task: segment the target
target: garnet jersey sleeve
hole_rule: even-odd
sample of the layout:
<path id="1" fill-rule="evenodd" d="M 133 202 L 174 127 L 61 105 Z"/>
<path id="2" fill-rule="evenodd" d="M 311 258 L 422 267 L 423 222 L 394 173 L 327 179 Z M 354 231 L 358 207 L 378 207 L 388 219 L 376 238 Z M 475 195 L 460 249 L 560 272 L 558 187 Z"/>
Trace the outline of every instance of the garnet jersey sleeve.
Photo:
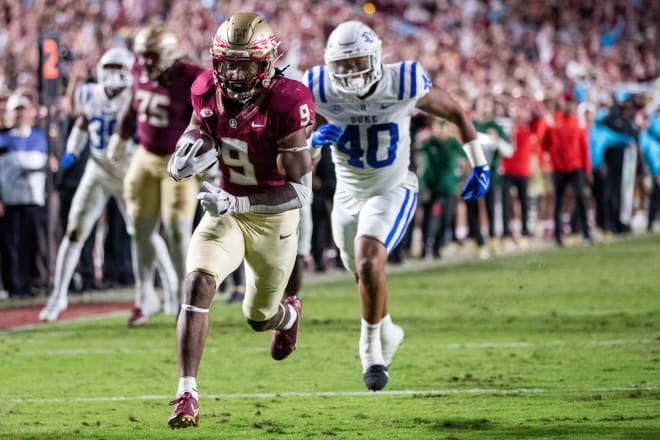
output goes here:
<path id="1" fill-rule="evenodd" d="M 312 125 L 314 120 L 315 110 L 313 99 L 309 89 L 299 81 L 287 78 L 280 78 L 274 86 L 271 98 L 267 101 L 272 114 L 270 120 L 272 124 L 271 129 L 276 139 L 280 140 L 302 128 Z"/>

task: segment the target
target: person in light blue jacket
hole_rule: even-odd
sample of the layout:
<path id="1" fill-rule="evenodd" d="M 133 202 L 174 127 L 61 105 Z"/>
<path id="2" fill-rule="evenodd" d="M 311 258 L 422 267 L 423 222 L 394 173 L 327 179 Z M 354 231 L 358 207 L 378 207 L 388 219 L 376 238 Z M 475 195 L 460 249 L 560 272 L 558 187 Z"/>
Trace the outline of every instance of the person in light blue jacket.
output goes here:
<path id="1" fill-rule="evenodd" d="M 652 182 L 652 190 L 650 194 L 648 215 L 647 232 L 653 232 L 653 228 L 660 201 L 660 114 L 656 111 L 649 116 L 648 125 L 646 129 L 640 132 L 639 140 L 644 162 L 649 172 Z"/>
<path id="2" fill-rule="evenodd" d="M 9 130 L 0 133 L 0 149 L 3 153 L 0 157 L 0 215 L 2 219 L 0 230 L 3 236 L 2 257 L 2 276 L 4 285 L 12 298 L 17 298 L 31 296 L 31 287 L 37 276 L 37 263 L 39 243 L 45 241 L 46 223 L 46 187 L 48 152 L 46 134 L 40 129 L 32 126 L 34 109 L 29 99 L 21 95 L 12 95 L 7 102 L 7 110 Z"/>

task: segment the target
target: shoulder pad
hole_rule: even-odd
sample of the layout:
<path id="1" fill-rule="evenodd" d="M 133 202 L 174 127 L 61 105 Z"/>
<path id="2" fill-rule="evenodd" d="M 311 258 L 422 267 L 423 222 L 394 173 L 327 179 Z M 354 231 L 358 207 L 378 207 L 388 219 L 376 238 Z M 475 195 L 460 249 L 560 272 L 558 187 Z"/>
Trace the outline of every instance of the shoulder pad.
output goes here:
<path id="1" fill-rule="evenodd" d="M 191 93 L 194 95 L 201 96 L 205 94 L 210 91 L 214 87 L 214 83 L 212 71 L 208 70 L 204 71 L 196 78 L 191 87 Z"/>
<path id="2" fill-rule="evenodd" d="M 280 78 L 274 85 L 270 99 L 274 109 L 277 111 L 286 111 L 295 105 L 297 105 L 302 101 L 313 101 L 310 90 L 302 83 L 300 81 L 286 78 Z"/>

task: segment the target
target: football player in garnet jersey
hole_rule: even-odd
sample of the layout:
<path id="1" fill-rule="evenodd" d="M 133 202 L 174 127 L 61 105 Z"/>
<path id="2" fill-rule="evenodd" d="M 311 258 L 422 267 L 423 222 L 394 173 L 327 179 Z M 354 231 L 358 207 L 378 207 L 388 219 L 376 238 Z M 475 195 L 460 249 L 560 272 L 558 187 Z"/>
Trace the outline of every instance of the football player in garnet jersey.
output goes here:
<path id="1" fill-rule="evenodd" d="M 415 107 L 448 120 L 457 125 L 473 170 L 462 192 L 464 199 L 477 199 L 488 191 L 490 172 L 473 125 L 455 100 L 442 90 L 434 89 L 420 64 L 414 60 L 382 65 L 381 40 L 371 28 L 357 21 L 349 21 L 341 24 L 330 34 L 324 54 L 325 66 L 316 66 L 306 72 L 303 79 L 313 93 L 317 114 L 317 129 L 311 136 L 312 147 L 330 145 L 337 176 L 337 184 L 331 217 L 333 237 L 345 266 L 355 273 L 361 300 L 361 332 L 359 347 L 364 382 L 367 388 L 374 391 L 382 389 L 388 381 L 390 362 L 403 337 L 403 330 L 393 323 L 388 312 L 385 270 L 388 253 L 394 249 L 406 231 L 416 207 L 418 187 L 417 176 L 409 171 L 410 153 L 410 118 Z"/>
<path id="2" fill-rule="evenodd" d="M 106 51 L 99 61 L 97 67 L 97 84 L 87 83 L 77 88 L 75 94 L 75 111 L 78 115 L 67 141 L 66 151 L 61 160 L 61 168 L 68 168 L 89 144 L 90 157 L 85 166 L 85 170 L 74 196 L 69 213 L 66 234 L 59 247 L 56 261 L 53 291 L 46 306 L 40 311 L 39 318 L 45 321 L 54 321 L 68 306 L 67 294 L 70 282 L 84 244 L 110 197 L 114 197 L 121 212 L 125 212 L 122 190 L 122 180 L 125 173 L 124 158 L 118 162 L 109 160 L 106 156 L 106 145 L 116 122 L 117 114 L 130 99 L 131 76 L 130 71 L 134 63 L 134 56 L 128 49 L 116 47 Z M 157 231 L 152 232 L 152 242 L 158 249 L 157 255 L 159 270 L 165 289 L 165 307 L 178 307 L 176 276 L 165 242 Z"/>
<path id="3" fill-rule="evenodd" d="M 220 25 L 213 38 L 211 49 L 213 68 L 199 76 L 190 89 L 194 113 L 186 130 L 196 128 L 210 134 L 216 142 L 217 149 L 210 149 L 202 134 L 196 141 L 187 136 L 182 139 L 168 166 L 169 174 L 178 182 L 213 166 L 219 166 L 221 173 L 219 187 L 205 183 L 206 191 L 199 194 L 199 198 L 206 211 L 192 238 L 187 257 L 183 302 L 177 325 L 177 346 L 180 381 L 173 411 L 168 422 L 172 429 L 198 425 L 198 411 L 196 377 L 208 330 L 208 312 L 218 284 L 245 260 L 246 289 L 242 310 L 248 325 L 256 331 L 273 330 L 269 354 L 276 360 L 284 359 L 295 349 L 302 302 L 295 296 L 282 297 L 297 254 L 299 210 L 311 197 L 311 189 L 302 183 L 302 176 L 311 171 L 312 161 L 306 141 L 307 129 L 314 121 L 314 106 L 310 92 L 302 83 L 287 78 L 275 67 L 280 42 L 267 23 L 253 13 L 236 13 Z"/>
<path id="4" fill-rule="evenodd" d="M 139 145 L 131 160 L 124 180 L 123 193 L 126 201 L 129 233 L 133 236 L 131 241 L 136 282 L 135 304 L 128 326 L 139 326 L 160 309 L 160 302 L 153 288 L 155 250 L 152 233 L 159 230 L 159 225 L 162 220 L 169 250 L 178 277 L 176 281 L 177 301 L 165 303 L 165 313 L 177 314 L 185 267 L 184 260 L 192 230 L 198 186 L 196 181 L 180 182 L 172 181 L 167 174 L 167 161 L 175 149 L 176 141 L 183 132 L 192 112 L 189 89 L 195 79 L 205 69 L 181 60 L 176 36 L 161 24 L 143 28 L 135 35 L 134 48 L 137 60 L 132 70 L 133 76 L 132 96 L 129 105 L 119 118 L 115 134 L 110 138 L 107 155 L 114 160 L 121 159 L 126 141 L 132 137 L 136 125 Z"/>

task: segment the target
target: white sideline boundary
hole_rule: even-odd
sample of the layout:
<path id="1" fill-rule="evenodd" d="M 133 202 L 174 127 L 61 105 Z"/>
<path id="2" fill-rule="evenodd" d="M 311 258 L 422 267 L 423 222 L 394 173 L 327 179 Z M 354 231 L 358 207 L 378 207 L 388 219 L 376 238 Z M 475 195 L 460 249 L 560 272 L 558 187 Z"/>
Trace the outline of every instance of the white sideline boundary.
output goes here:
<path id="1" fill-rule="evenodd" d="M 369 391 L 342 391 L 260 393 L 200 394 L 200 399 L 223 399 L 227 400 L 234 399 L 266 399 L 295 397 L 299 398 L 320 397 L 355 397 L 378 396 L 382 397 L 395 396 L 431 396 L 456 395 L 460 396 L 473 395 L 515 395 L 546 394 L 575 393 L 605 393 L 643 391 L 656 391 L 660 390 L 657 386 L 623 386 L 619 387 L 567 388 L 552 389 L 542 388 L 494 389 L 483 388 L 461 389 L 427 390 L 397 390 L 373 392 Z M 9 399 L 4 402 L 21 403 L 53 403 L 76 402 L 101 402 L 124 401 L 159 400 L 171 400 L 173 396 L 155 395 L 144 395 L 140 396 L 84 397 L 33 399 Z"/>
<path id="2" fill-rule="evenodd" d="M 558 340 L 543 342 L 520 341 L 500 342 L 475 342 L 440 344 L 434 347 L 438 349 L 488 349 L 525 348 L 546 347 L 580 345 L 587 347 L 630 346 L 646 344 L 660 343 L 660 341 L 649 339 L 615 339 L 613 340 L 606 340 L 568 341 Z M 98 355 L 112 355 L 132 353 L 131 349 L 64 349 L 60 350 L 32 351 L 21 351 L 13 352 L 11 356 L 75 356 Z M 172 349 L 140 349 L 141 353 L 172 354 Z M 268 347 L 243 347 L 243 351 L 248 352 L 266 352 Z M 207 353 L 215 353 L 223 351 L 215 347 L 209 347 L 204 351 Z M 304 344 L 299 346 L 304 347 Z"/>

